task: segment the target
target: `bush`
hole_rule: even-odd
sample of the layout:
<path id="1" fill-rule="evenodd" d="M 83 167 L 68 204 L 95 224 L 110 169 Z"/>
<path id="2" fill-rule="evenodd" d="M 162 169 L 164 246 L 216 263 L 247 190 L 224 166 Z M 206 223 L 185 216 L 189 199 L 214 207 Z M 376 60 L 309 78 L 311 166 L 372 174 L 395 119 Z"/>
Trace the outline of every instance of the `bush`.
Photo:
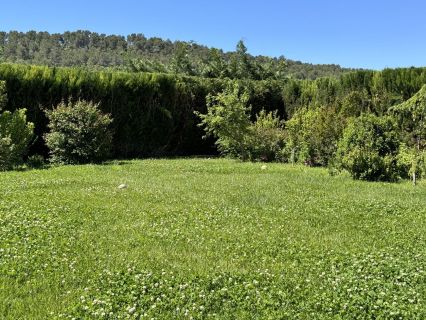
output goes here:
<path id="1" fill-rule="evenodd" d="M 419 179 L 423 178 L 426 173 L 426 152 L 423 150 L 418 150 L 415 148 L 409 148 L 406 144 L 402 143 L 400 147 L 399 152 L 397 158 L 397 162 L 401 172 L 401 177 L 406 178 L 412 179 L 415 184 L 415 179 Z"/>
<path id="2" fill-rule="evenodd" d="M 46 112 L 49 122 L 48 126 L 51 131 L 45 135 L 45 140 L 47 145 L 50 150 L 51 162 L 59 164 L 78 164 L 103 161 L 108 157 L 112 146 L 112 135 L 108 128 L 112 121 L 109 115 L 102 114 L 98 109 L 98 105 L 87 101 L 80 100 L 75 103 L 60 103 L 54 110 Z"/>
<path id="3" fill-rule="evenodd" d="M 250 160 L 254 161 L 258 160 L 265 161 L 274 161 L 281 160 L 281 156 L 285 141 L 285 136 L 282 122 L 277 115 L 277 112 L 271 112 L 267 113 L 266 111 L 262 110 L 257 116 L 256 122 L 250 126 L 250 129 L 248 141 L 248 151 Z"/>
<path id="4" fill-rule="evenodd" d="M 43 156 L 41 155 L 36 154 L 36 155 L 29 156 L 26 162 L 26 165 L 30 168 L 35 169 L 39 169 L 44 167 L 45 165 L 45 160 Z"/>
<path id="5" fill-rule="evenodd" d="M 347 127 L 344 131 L 343 137 L 339 143 L 336 159 L 336 163 L 340 168 L 348 171 L 354 179 L 358 179 L 372 181 L 395 181 L 400 177 L 401 173 L 397 161 L 397 157 L 399 149 L 399 140 L 394 119 L 387 117 L 379 117 L 369 114 L 352 119 Z"/>
<path id="6" fill-rule="evenodd" d="M 413 180 L 414 185 L 416 183 L 416 179 L 421 178 L 424 173 L 424 168 L 426 149 L 426 85 L 422 85 L 424 86 L 414 95 L 406 101 L 393 107 L 389 110 L 393 116 L 397 119 L 401 133 L 401 137 L 404 144 L 400 152 L 398 159 L 404 169 Z"/>
<path id="7" fill-rule="evenodd" d="M 22 164 L 23 158 L 28 150 L 28 146 L 33 136 L 34 125 L 30 122 L 27 122 L 26 113 L 26 109 L 19 109 L 14 112 L 6 111 L 0 115 L 0 170 L 9 170 L 18 165 Z"/>
<path id="8" fill-rule="evenodd" d="M 247 93 L 241 90 L 239 85 L 232 81 L 222 92 L 215 95 L 208 94 L 207 99 L 207 114 L 196 113 L 201 119 L 200 126 L 204 127 L 207 136 L 213 136 L 217 138 L 215 143 L 222 154 L 239 158 L 243 160 L 248 160 L 249 156 L 248 147 L 251 122 L 250 121 L 250 114 L 251 106 L 247 106 L 249 97 Z"/>
<path id="9" fill-rule="evenodd" d="M 334 156 L 337 149 L 337 145 L 342 133 L 345 123 L 344 118 L 336 112 L 334 108 L 321 107 L 323 108 L 308 109 L 304 108 L 298 111 L 291 119 L 286 122 L 286 128 L 288 136 L 288 140 L 285 150 L 285 157 L 291 162 L 298 162 L 313 166 L 323 165 L 327 166 Z"/>
<path id="10" fill-rule="evenodd" d="M 249 96 L 246 91 L 241 90 L 240 86 L 236 83 L 231 82 L 224 91 L 216 95 L 208 94 L 207 99 L 208 109 L 206 114 L 195 113 L 202 119 L 200 126 L 204 127 L 207 136 L 213 136 L 217 138 L 216 143 L 220 152 L 223 154 L 238 158 L 242 160 L 260 161 L 273 161 L 278 159 L 284 144 L 284 132 L 282 128 L 282 123 L 276 112 L 267 112 L 263 110 L 256 116 L 256 120 L 253 124 L 250 120 L 251 105 L 248 105 Z"/>

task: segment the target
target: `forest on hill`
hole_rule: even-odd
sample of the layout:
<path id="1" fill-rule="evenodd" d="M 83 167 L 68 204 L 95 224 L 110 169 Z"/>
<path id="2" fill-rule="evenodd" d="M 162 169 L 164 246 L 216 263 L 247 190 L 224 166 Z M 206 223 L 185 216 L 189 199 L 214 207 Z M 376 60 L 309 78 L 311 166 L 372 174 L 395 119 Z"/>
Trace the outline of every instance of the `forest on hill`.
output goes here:
<path id="1" fill-rule="evenodd" d="M 51 34 L 47 32 L 30 31 L 25 33 L 16 31 L 0 32 L 0 61 L 59 67 L 86 67 L 92 69 L 111 68 L 117 70 L 133 72 L 155 72 L 179 74 L 212 78 L 252 79 L 256 80 L 293 78 L 298 79 L 314 79 L 327 76 L 336 77 L 353 70 L 341 67 L 335 64 L 323 65 L 304 63 L 281 57 L 253 56 L 247 53 L 247 49 L 243 41 L 239 41 L 234 52 L 228 52 L 191 42 L 163 40 L 157 37 L 150 38 L 140 34 L 133 34 L 126 36 L 100 34 L 93 32 L 80 30 L 80 31 Z M 243 55 L 245 68 L 239 68 L 237 61 Z"/>

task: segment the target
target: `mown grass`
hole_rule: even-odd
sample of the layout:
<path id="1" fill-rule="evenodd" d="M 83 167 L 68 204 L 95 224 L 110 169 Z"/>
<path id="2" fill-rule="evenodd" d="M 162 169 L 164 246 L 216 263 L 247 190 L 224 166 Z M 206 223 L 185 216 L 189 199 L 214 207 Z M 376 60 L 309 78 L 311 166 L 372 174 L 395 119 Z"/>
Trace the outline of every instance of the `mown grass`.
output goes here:
<path id="1" fill-rule="evenodd" d="M 261 170 L 261 165 L 221 159 L 186 159 L 135 161 L 105 165 L 69 166 L 33 171 L 0 173 L 0 315 L 1 319 L 92 318 L 106 319 L 135 318 L 192 318 L 327 319 L 334 318 L 385 319 L 426 318 L 426 242 L 426 184 L 421 183 L 415 188 L 409 182 L 395 184 L 358 182 L 344 176 L 330 177 L 325 170 L 269 163 L 266 170 Z M 129 187 L 120 191 L 116 186 L 125 182 Z"/>

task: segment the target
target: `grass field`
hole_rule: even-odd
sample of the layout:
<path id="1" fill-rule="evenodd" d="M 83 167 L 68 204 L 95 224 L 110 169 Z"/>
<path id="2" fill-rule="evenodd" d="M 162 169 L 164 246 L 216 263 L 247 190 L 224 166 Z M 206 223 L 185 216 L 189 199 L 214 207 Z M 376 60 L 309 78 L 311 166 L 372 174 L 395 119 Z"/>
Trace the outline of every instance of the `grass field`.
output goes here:
<path id="1" fill-rule="evenodd" d="M 105 165 L 67 166 L 42 170 L 0 173 L 0 319 L 46 319 L 50 318 L 105 319 L 150 318 L 158 319 L 189 318 L 262 319 L 378 319 L 426 319 L 426 184 L 421 183 L 415 188 L 409 183 L 390 184 L 353 181 L 347 176 L 330 177 L 325 170 L 278 164 L 268 164 L 266 170 L 261 170 L 261 164 L 241 163 L 229 160 L 186 159 L 135 161 Z M 125 182 L 129 187 L 120 191 L 116 186 Z"/>

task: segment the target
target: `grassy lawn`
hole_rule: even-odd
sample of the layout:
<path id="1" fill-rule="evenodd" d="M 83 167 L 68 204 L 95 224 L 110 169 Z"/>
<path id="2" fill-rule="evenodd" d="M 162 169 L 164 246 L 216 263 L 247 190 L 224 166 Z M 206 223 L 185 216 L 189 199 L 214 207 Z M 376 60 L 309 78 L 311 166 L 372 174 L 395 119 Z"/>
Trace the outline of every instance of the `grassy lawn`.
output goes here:
<path id="1" fill-rule="evenodd" d="M 278 164 L 268 164 L 266 170 L 261 170 L 261 164 L 241 163 L 229 160 L 186 159 L 135 161 L 105 165 L 67 166 L 43 170 L 0 173 L 0 319 L 74 318 L 78 319 L 179 318 L 339 319 L 344 318 L 426 319 L 426 183 L 421 183 L 415 188 L 408 182 L 394 184 L 358 182 L 344 176 L 330 177 L 325 170 Z M 129 188 L 121 190 L 116 187 L 125 182 Z"/>

